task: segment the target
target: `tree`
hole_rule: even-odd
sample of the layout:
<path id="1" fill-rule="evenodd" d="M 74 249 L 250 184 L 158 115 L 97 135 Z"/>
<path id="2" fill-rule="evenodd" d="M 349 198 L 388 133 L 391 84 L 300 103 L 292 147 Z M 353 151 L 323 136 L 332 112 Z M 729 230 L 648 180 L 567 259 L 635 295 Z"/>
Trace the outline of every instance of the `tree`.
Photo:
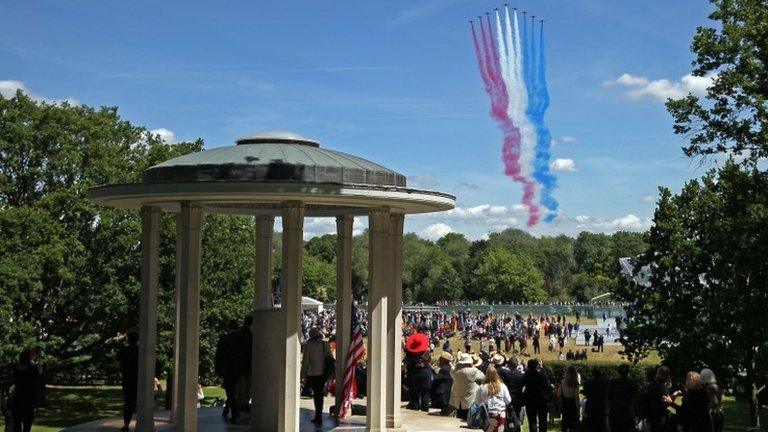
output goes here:
<path id="1" fill-rule="evenodd" d="M 41 347 L 48 363 L 60 368 L 89 359 L 91 364 L 104 364 L 110 353 L 116 336 L 135 326 L 137 317 L 139 228 L 138 217 L 132 212 L 101 208 L 91 205 L 85 194 L 89 187 L 102 183 L 137 181 L 143 169 L 159 161 L 201 148 L 201 142 L 172 146 L 120 119 L 114 108 L 91 108 L 37 103 L 19 92 L 11 99 L 0 98 L 0 241 L 0 319 L 3 323 L 0 339 L 0 363 L 13 361 L 18 350 L 28 346 Z"/>
<path id="2" fill-rule="evenodd" d="M 325 234 L 325 235 L 313 237 L 305 243 L 305 251 L 309 254 L 321 259 L 327 263 L 334 263 L 336 258 L 337 250 L 337 236 L 334 234 Z"/>
<path id="3" fill-rule="evenodd" d="M 599 233 L 581 232 L 576 239 L 574 246 L 574 253 L 577 270 L 581 272 L 585 272 L 591 275 L 602 275 L 607 276 L 612 274 L 611 268 L 614 269 L 611 237 L 605 234 Z"/>
<path id="4" fill-rule="evenodd" d="M 466 273 L 468 262 L 471 244 L 463 234 L 457 233 L 448 233 L 437 241 L 436 246 L 444 252 L 450 259 L 451 264 L 457 273 L 461 275 Z"/>
<path id="5" fill-rule="evenodd" d="M 303 260 L 302 271 L 303 295 L 325 302 L 336 299 L 336 269 L 334 264 L 327 262 L 320 258 L 310 254 L 305 254 Z"/>
<path id="6" fill-rule="evenodd" d="M 768 155 L 768 40 L 768 4 L 763 0 L 711 0 L 715 7 L 709 18 L 718 22 L 718 28 L 699 26 L 690 49 L 695 53 L 693 76 L 714 78 L 703 101 L 694 95 L 667 102 L 667 107 L 674 119 L 674 132 L 690 137 L 690 142 L 683 150 L 687 156 L 702 156 L 718 154 L 744 155 L 747 161 L 755 161 Z"/>
<path id="7" fill-rule="evenodd" d="M 97 355 L 108 355 L 110 341 L 136 323 L 137 316 L 136 301 L 139 283 L 139 224 L 136 212 L 95 207 L 86 196 L 88 188 L 100 184 L 138 181 L 143 169 L 168 158 L 200 149 L 202 142 L 171 145 L 120 118 L 115 108 L 96 108 L 35 102 L 19 91 L 13 98 L 0 97 L 0 323 L 0 363 L 7 364 L 27 345 L 42 348 L 48 362 L 64 365 Z"/>
<path id="8" fill-rule="evenodd" d="M 543 277 L 541 273 L 536 267 L 534 261 L 531 257 L 518 253 L 511 252 L 501 247 L 495 247 L 488 250 L 483 256 L 478 266 L 473 273 L 473 282 L 476 292 L 481 293 L 483 298 L 489 301 L 509 302 L 540 301 L 546 299 L 546 293 L 543 289 Z"/>
<path id="9" fill-rule="evenodd" d="M 539 260 L 540 262 L 538 266 L 541 269 L 544 276 L 544 287 L 550 299 L 563 299 L 567 298 L 567 292 L 569 277 L 573 271 L 575 266 L 575 261 L 573 243 L 573 239 L 563 235 L 556 237 L 544 237 L 538 240 Z"/>
<path id="10" fill-rule="evenodd" d="M 627 311 L 629 324 L 621 339 L 627 353 L 634 358 L 641 358 L 653 347 L 666 360 L 682 370 L 698 370 L 704 365 L 719 371 L 721 378 L 735 375 L 744 370 L 750 401 L 751 424 L 758 427 L 757 386 L 765 383 L 768 340 L 763 336 L 764 326 L 761 317 L 768 303 L 768 174 L 756 169 L 743 169 L 731 162 L 718 172 L 712 171 L 701 180 L 688 182 L 679 195 L 672 195 L 668 189 L 661 188 L 661 196 L 649 236 L 649 249 L 636 264 L 651 266 L 652 275 L 650 287 L 627 284 L 618 290 L 620 298 L 633 304 Z"/>
<path id="11" fill-rule="evenodd" d="M 421 258 L 415 269 L 414 292 L 414 299 L 420 302 L 433 303 L 439 300 L 446 300 L 453 301 L 460 300 L 463 295 L 463 281 L 453 266 L 450 259 L 446 253 L 437 247 L 432 247 Z"/>

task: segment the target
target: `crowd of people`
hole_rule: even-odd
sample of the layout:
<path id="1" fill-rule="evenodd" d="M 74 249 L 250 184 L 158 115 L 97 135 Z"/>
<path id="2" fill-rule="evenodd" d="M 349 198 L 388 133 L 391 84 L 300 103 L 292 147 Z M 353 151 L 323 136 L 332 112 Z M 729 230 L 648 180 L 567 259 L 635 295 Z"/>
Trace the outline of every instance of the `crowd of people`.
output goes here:
<path id="1" fill-rule="evenodd" d="M 578 360 L 587 360 L 588 348 L 571 346 L 565 354 L 563 341 L 576 335 L 581 329 L 581 317 L 568 318 L 556 315 L 524 316 L 515 313 L 467 312 L 446 313 L 439 311 L 406 311 L 403 315 L 404 329 L 403 394 L 408 409 L 426 411 L 439 408 L 441 415 L 454 415 L 467 422 L 467 426 L 493 432 L 516 431 L 525 420 L 531 432 L 545 432 L 549 421 L 559 417 L 562 432 L 582 430 L 598 432 L 616 432 L 642 430 L 654 432 L 722 432 L 722 393 L 710 369 L 689 373 L 682 388 L 675 390 L 669 368 L 660 366 L 655 380 L 642 392 L 629 377 L 629 365 L 617 366 L 616 377 L 611 379 L 602 368 L 591 368 L 590 376 L 583 379 L 578 370 Z M 305 313 L 302 324 L 307 340 L 322 340 L 325 332 L 332 350 L 335 335 L 333 311 Z M 536 356 L 540 352 L 542 340 L 546 340 L 549 351 L 560 351 L 560 360 L 572 361 L 561 379 L 555 380 Z M 584 343 L 599 352 L 607 336 L 622 329 L 622 318 L 616 317 L 614 326 L 601 334 L 595 330 L 584 331 Z M 361 361 L 357 377 L 364 397 L 365 367 Z M 464 339 L 463 349 L 454 349 L 449 338 Z M 317 396 L 323 387 L 307 382 Z M 318 350 L 318 354 L 309 357 L 321 358 L 328 353 Z M 318 402 L 316 397 L 316 410 L 322 412 L 322 401 Z M 321 372 L 319 360 L 315 360 L 315 372 Z M 360 322 L 365 322 L 364 312 L 358 311 Z"/>
<path id="2" fill-rule="evenodd" d="M 426 338 L 417 333 L 408 338 L 405 349 L 405 383 L 409 401 L 408 408 L 426 411 L 438 407 L 443 415 L 455 415 L 465 421 L 469 427 L 481 428 L 489 432 L 519 431 L 521 423 L 526 417 L 530 432 L 547 432 L 548 419 L 561 418 L 561 431 L 619 432 L 641 430 L 656 432 L 721 432 L 723 427 L 722 394 L 711 369 L 688 372 L 682 389 L 674 390 L 670 370 L 665 366 L 660 366 L 654 380 L 643 393 L 629 377 L 630 368 L 626 363 L 617 367 L 617 378 L 609 379 L 601 368 L 592 368 L 591 376 L 583 381 L 574 363 L 569 365 L 562 379 L 555 383 L 540 359 L 531 358 L 524 365 L 516 355 L 507 355 L 493 347 L 487 352 L 441 352 L 436 367 L 429 363 L 430 351 L 419 341 Z"/>

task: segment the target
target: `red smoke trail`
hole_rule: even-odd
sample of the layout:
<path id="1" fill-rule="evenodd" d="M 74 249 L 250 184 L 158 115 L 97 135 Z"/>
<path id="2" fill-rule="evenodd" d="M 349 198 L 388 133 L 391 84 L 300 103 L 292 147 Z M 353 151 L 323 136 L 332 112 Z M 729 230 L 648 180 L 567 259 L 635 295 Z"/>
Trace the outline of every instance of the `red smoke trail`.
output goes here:
<path id="1" fill-rule="evenodd" d="M 498 49 L 494 42 L 489 17 L 488 21 L 488 33 L 486 33 L 482 18 L 480 18 L 481 34 L 484 49 L 480 49 L 475 30 L 472 24 L 472 36 L 479 68 L 487 92 L 491 99 L 491 115 L 497 122 L 503 133 L 504 139 L 502 155 L 505 166 L 505 174 L 523 185 L 523 203 L 528 207 L 529 215 L 526 226 L 532 226 L 538 223 L 540 216 L 540 208 L 534 203 L 536 183 L 522 175 L 519 162 L 520 156 L 520 132 L 508 114 L 509 95 L 500 70 L 500 57 Z"/>

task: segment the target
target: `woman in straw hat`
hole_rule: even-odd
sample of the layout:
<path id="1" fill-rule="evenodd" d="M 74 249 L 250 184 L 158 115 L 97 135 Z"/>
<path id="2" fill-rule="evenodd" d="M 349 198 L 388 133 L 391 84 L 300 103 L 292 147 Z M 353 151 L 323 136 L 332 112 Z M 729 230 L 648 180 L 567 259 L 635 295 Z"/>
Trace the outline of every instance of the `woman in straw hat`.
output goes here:
<path id="1" fill-rule="evenodd" d="M 441 409 L 441 415 L 447 415 L 451 412 L 449 404 L 451 389 L 453 382 L 451 374 L 454 368 L 453 365 L 454 358 L 449 352 L 443 352 L 438 359 L 438 371 L 434 374 L 432 387 L 433 393 L 433 406 Z"/>

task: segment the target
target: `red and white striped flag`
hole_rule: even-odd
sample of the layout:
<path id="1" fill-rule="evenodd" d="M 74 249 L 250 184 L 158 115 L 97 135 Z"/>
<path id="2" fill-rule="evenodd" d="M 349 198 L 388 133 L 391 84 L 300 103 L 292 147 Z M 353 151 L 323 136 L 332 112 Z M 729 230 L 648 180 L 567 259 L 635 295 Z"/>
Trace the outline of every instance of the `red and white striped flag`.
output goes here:
<path id="1" fill-rule="evenodd" d="M 340 418 L 344 418 L 351 414 L 352 401 L 357 397 L 356 368 L 358 364 L 365 354 L 362 331 L 358 314 L 357 308 L 353 306 L 351 322 L 352 334 L 349 351 L 346 362 L 344 377 L 343 398 L 338 416 Z"/>

